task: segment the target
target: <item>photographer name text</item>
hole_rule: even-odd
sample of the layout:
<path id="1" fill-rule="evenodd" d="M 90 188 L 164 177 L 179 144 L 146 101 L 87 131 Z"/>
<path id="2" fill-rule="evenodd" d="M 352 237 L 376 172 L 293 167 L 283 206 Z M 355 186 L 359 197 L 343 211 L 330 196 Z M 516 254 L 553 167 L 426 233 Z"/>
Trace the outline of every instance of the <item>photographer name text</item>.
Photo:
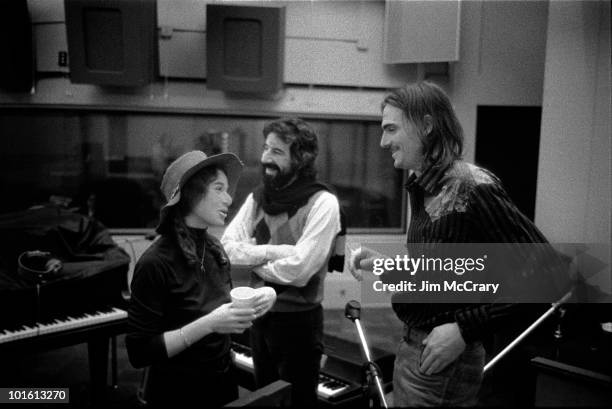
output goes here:
<path id="1" fill-rule="evenodd" d="M 408 281 L 401 281 L 397 283 L 385 283 L 378 280 L 373 283 L 373 291 L 380 292 L 467 292 L 484 293 L 484 292 L 496 294 L 499 288 L 499 283 L 479 283 L 467 280 L 462 282 L 454 281 L 444 281 L 440 283 L 434 283 L 427 281 L 423 281 L 419 283 Z"/>

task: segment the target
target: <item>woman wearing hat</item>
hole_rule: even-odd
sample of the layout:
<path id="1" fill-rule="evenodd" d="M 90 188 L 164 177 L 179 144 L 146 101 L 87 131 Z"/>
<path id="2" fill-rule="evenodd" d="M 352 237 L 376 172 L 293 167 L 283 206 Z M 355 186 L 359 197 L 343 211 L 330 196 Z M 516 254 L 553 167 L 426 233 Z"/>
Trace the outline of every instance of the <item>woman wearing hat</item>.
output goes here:
<path id="1" fill-rule="evenodd" d="M 174 406 L 183 407 L 191 405 L 218 407 L 238 397 L 237 384 L 233 376 L 229 334 L 242 332 L 251 325 L 251 321 L 266 312 L 274 304 L 275 294 L 271 289 L 261 291 L 252 309 L 232 306 L 229 292 L 232 286 L 229 260 L 219 241 L 206 232 L 209 226 L 223 226 L 242 167 L 240 160 L 230 152 L 208 157 L 202 151 L 191 151 L 181 156 L 168 167 L 162 180 L 161 189 L 168 202 L 160 211 L 160 222 L 156 230 L 162 236 L 153 243 L 141 257 L 136 265 L 131 286 L 131 301 L 129 311 L 129 332 L 125 340 L 130 361 L 134 367 L 150 366 L 147 388 L 147 401 L 155 406 Z"/>

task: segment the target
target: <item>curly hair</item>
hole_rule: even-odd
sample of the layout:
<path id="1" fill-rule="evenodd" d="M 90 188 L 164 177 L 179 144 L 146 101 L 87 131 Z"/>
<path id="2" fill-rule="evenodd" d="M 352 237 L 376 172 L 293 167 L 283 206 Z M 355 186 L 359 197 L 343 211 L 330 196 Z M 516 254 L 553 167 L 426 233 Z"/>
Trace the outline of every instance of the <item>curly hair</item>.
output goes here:
<path id="1" fill-rule="evenodd" d="M 316 177 L 315 161 L 318 154 L 318 138 L 313 128 L 306 122 L 298 118 L 281 118 L 265 125 L 263 129 L 263 134 L 264 140 L 272 131 L 285 143 L 290 145 L 291 160 L 300 177 Z"/>

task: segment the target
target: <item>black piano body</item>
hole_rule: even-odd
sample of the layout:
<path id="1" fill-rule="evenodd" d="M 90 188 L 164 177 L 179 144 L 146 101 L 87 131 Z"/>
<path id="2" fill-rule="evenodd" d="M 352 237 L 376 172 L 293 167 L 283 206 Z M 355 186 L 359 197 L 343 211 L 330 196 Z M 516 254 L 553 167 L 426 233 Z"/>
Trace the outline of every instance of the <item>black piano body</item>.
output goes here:
<path id="1" fill-rule="evenodd" d="M 127 290 L 127 273 L 130 261 L 130 256 L 114 242 L 108 230 L 94 219 L 55 206 L 48 206 L 0 215 L 0 329 L 10 328 L 16 325 L 31 325 L 37 322 L 46 322 L 61 316 L 94 311 L 102 306 L 121 302 L 121 294 Z M 35 275 L 25 266 L 23 255 L 33 252 L 46 252 L 50 258 L 57 259 L 62 263 L 61 269 L 51 274 Z"/>
<path id="2" fill-rule="evenodd" d="M 87 342 L 93 403 L 100 401 L 106 385 L 109 343 L 117 335 L 127 331 L 126 296 L 128 283 L 129 256 L 114 243 L 107 230 L 97 222 L 84 216 L 53 208 L 43 208 L 11 214 L 0 215 L 0 339 L 0 361 L 5 362 L 19 362 L 21 357 L 41 351 Z M 63 262 L 63 267 L 57 274 L 40 279 L 25 275 L 20 269 L 17 261 L 19 252 L 37 250 L 49 252 Z M 21 386 L 11 384 L 11 374 L 0 369 L 0 376 L 3 386 Z"/>
<path id="3" fill-rule="evenodd" d="M 127 332 L 127 306 L 124 298 L 127 288 L 127 266 L 119 266 L 83 279 L 59 281 L 32 287 L 9 291 L 0 288 L 0 362 L 18 362 L 19 358 L 30 354 L 87 342 L 88 349 L 91 395 L 92 403 L 102 403 L 106 389 L 109 348 L 109 341 L 115 342 L 115 336 Z M 0 377 L 4 386 L 20 386 L 11 384 L 11 374 L 2 373 Z"/>

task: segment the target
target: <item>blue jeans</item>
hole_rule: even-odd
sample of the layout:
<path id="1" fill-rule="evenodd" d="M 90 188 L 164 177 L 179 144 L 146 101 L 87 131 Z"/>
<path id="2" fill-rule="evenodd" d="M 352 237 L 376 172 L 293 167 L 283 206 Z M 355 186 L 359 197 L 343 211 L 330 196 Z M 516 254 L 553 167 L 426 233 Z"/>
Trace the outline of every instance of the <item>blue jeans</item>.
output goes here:
<path id="1" fill-rule="evenodd" d="M 430 332 L 412 328 L 406 330 L 406 334 L 398 347 L 394 368 L 393 389 L 394 406 L 404 407 L 423 406 L 474 406 L 477 402 L 477 396 L 482 382 L 485 353 L 482 343 L 478 342 L 468 344 L 465 350 L 459 357 L 440 372 L 430 375 L 423 374 L 419 368 L 424 347 L 422 341 Z"/>

